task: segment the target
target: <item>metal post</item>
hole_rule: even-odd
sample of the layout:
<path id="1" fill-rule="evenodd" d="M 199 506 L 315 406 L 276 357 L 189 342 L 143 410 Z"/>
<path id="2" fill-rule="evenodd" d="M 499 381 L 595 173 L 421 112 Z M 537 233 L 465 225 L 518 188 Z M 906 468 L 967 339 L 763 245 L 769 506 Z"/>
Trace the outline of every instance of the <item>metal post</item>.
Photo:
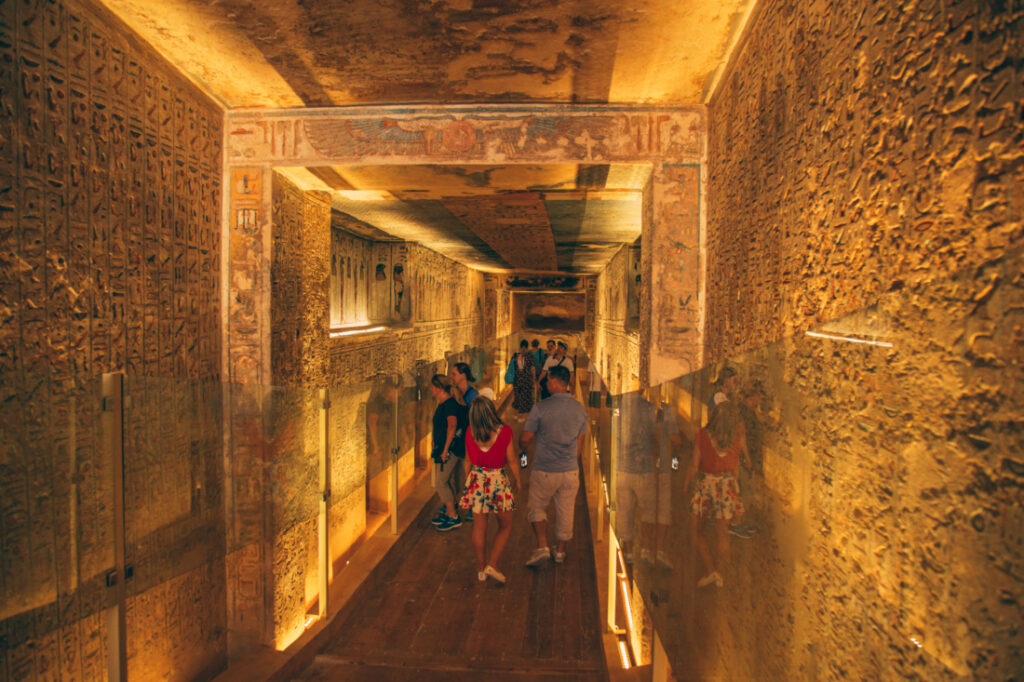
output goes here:
<path id="1" fill-rule="evenodd" d="M 618 543 L 614 525 L 615 517 L 615 470 L 616 466 L 619 419 L 620 412 L 618 408 L 614 408 L 611 413 L 610 426 L 610 451 L 605 455 L 609 458 L 608 499 L 608 544 L 609 550 L 608 563 L 608 625 L 611 631 L 617 631 L 616 613 L 618 565 L 617 558 Z"/>
<path id="2" fill-rule="evenodd" d="M 390 524 L 392 535 L 398 535 L 398 524 L 399 492 L 399 479 L 398 475 L 400 446 L 399 441 L 399 421 L 398 394 L 396 393 L 392 401 L 393 420 L 392 449 L 392 460 L 390 468 L 390 487 L 391 505 Z"/>
<path id="3" fill-rule="evenodd" d="M 616 616 L 617 606 L 618 578 L 617 545 L 617 540 L 613 532 L 610 530 L 607 543 L 608 547 L 607 606 L 607 624 L 610 632 L 619 632 Z M 610 512 L 609 517 L 613 514 Z"/>
<path id="4" fill-rule="evenodd" d="M 331 564 L 329 549 L 329 536 L 328 515 L 331 496 L 329 470 L 329 445 L 330 403 L 327 389 L 320 389 L 318 397 L 319 465 L 319 484 L 321 492 L 319 507 L 318 532 L 319 583 L 318 618 L 325 618 L 328 614 L 328 601 Z"/>
<path id="5" fill-rule="evenodd" d="M 600 454 L 598 439 L 592 435 L 591 442 L 592 443 L 590 464 L 591 466 L 591 473 L 590 480 L 595 489 L 596 499 L 596 517 L 595 521 L 596 535 L 595 542 L 602 542 L 604 537 L 604 511 L 605 503 L 604 486 L 605 484 L 601 477 L 600 463 L 598 458 Z M 599 423 L 599 420 L 593 423 Z"/>
<path id="6" fill-rule="evenodd" d="M 105 449 L 111 464 L 113 484 L 114 558 L 115 565 L 113 573 L 108 575 L 107 582 L 116 588 L 116 605 L 107 610 L 108 668 L 108 681 L 113 682 L 123 682 L 127 681 L 125 553 L 124 483 L 123 421 L 123 373 L 107 373 L 102 376 L 102 429 Z"/>

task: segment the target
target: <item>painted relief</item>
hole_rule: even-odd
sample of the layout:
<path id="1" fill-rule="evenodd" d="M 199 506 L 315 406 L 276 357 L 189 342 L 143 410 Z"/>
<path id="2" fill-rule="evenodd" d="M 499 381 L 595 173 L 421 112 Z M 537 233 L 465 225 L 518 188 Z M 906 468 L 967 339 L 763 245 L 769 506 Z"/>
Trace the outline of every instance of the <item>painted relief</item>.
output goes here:
<path id="1" fill-rule="evenodd" d="M 113 567 L 113 463 L 102 439 L 98 376 L 108 372 L 124 372 L 133 403 L 124 420 L 127 552 L 135 571 L 128 607 L 160 653 L 178 649 L 174 660 L 140 651 L 129 665 L 132 678 L 143 668 L 154 676 L 196 677 L 222 655 L 225 626 L 223 514 L 222 479 L 215 474 L 223 455 L 221 423 L 197 405 L 220 403 L 206 387 L 221 381 L 221 273 L 222 111 L 152 51 L 118 35 L 108 14 L 74 2 L 0 2 L 0 280 L 0 432 L 4 433 L 0 470 L 0 585 L 0 677 L 19 680 L 107 678 L 105 609 L 111 604 L 103 576 Z M 189 646 L 181 649 L 174 633 L 190 631 Z M 159 625 L 145 603 L 161 603 Z M 193 589 L 207 596 L 200 609 Z"/>
<path id="2" fill-rule="evenodd" d="M 540 293 L 514 293 L 513 298 L 517 316 L 523 329 L 556 331 L 563 332 L 584 332 L 586 309 L 586 294 Z"/>
<path id="3" fill-rule="evenodd" d="M 423 159 L 499 162 L 511 161 L 539 161 L 576 159 L 589 162 L 657 159 L 698 160 L 701 152 L 702 112 L 677 110 L 637 112 L 609 107 L 576 106 L 572 110 L 549 107 L 525 107 L 521 110 L 478 115 L 471 109 L 405 108 L 384 114 L 382 110 L 315 110 L 293 114 L 285 110 L 272 113 L 235 112 L 230 114 L 230 159 L 242 163 L 257 161 L 294 162 L 320 159 L 338 163 L 357 163 L 375 159 Z"/>
<path id="4" fill-rule="evenodd" d="M 580 288 L 583 278 L 572 276 L 548 275 L 524 275 L 519 274 L 506 277 L 504 284 L 511 289 L 552 289 L 575 290 Z"/>

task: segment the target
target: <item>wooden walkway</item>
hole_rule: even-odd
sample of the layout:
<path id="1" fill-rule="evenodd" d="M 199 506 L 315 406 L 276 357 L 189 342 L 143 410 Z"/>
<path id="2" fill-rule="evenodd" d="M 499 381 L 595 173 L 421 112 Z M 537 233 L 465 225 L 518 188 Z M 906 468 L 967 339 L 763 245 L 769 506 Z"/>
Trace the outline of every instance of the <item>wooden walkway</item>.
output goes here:
<path id="1" fill-rule="evenodd" d="M 338 617 L 343 619 L 340 629 L 297 679 L 308 682 L 333 680 L 404 681 L 424 682 L 479 679 L 496 682 L 606 680 L 594 559 L 584 490 L 577 497 L 574 537 L 567 549 L 567 560 L 561 565 L 550 562 L 535 570 L 523 566 L 533 548 L 533 535 L 525 513 L 526 489 L 520 493 L 512 535 L 498 567 L 509 580 L 503 587 L 490 580 L 478 583 L 469 523 L 446 533 L 437 532 L 428 521 L 437 512 L 436 496 L 377 567 L 359 593 Z M 509 420 L 518 433 L 522 421 Z M 497 525 L 492 519 L 489 534 L 489 541 Z M 524 475 L 524 489 L 530 476 Z"/>

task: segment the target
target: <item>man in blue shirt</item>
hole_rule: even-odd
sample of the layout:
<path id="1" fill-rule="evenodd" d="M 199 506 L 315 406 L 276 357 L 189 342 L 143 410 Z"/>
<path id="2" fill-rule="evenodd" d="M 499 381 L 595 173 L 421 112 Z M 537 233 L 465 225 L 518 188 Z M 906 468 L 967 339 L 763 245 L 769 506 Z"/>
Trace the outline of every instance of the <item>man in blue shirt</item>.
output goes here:
<path id="1" fill-rule="evenodd" d="M 550 397 L 534 405 L 529 414 L 519 444 L 524 451 L 530 442 L 536 441 L 527 510 L 538 543 L 526 566 L 536 567 L 552 557 L 547 540 L 547 508 L 553 499 L 555 506 L 555 534 L 558 544 L 553 557 L 558 564 L 565 560 L 565 543 L 572 538 L 573 532 L 575 499 L 579 488 L 579 460 L 588 420 L 585 408 L 567 392 L 571 374 L 567 367 L 557 366 L 549 368 L 548 377 Z"/>
<path id="2" fill-rule="evenodd" d="M 450 372 L 450 377 L 453 383 L 463 397 L 463 402 L 467 409 L 474 398 L 478 395 L 478 391 L 469 383 L 475 381 L 475 377 L 469 364 L 462 362 L 458 362 L 453 365 Z"/>

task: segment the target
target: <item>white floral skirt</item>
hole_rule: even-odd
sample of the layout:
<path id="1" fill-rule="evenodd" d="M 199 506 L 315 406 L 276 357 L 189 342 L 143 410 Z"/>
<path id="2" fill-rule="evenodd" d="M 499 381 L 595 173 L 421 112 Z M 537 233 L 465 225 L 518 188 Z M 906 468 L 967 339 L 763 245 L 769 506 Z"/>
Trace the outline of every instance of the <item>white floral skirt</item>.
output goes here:
<path id="1" fill-rule="evenodd" d="M 483 513 L 497 513 L 513 511 L 515 506 L 512 490 L 504 469 L 488 469 L 473 465 L 464 493 L 459 502 L 460 508 L 471 510 L 474 514 Z"/>
<path id="2" fill-rule="evenodd" d="M 731 473 L 718 475 L 703 473 L 696 492 L 691 501 L 691 513 L 705 518 L 726 519 L 743 516 L 744 508 L 739 496 L 739 488 L 735 476 Z"/>

